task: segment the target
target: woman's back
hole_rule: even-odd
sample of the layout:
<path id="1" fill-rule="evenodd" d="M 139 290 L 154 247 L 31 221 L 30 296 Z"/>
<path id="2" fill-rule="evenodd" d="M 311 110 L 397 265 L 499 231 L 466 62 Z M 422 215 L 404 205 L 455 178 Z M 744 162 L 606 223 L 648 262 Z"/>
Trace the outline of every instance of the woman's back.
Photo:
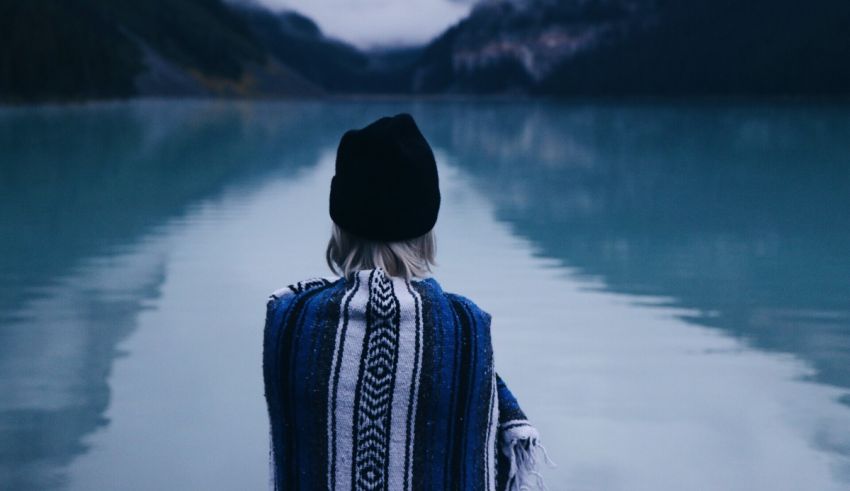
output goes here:
<path id="1" fill-rule="evenodd" d="M 362 270 L 338 281 L 312 280 L 278 292 L 270 299 L 265 337 L 264 367 L 272 428 L 275 481 L 279 489 L 491 489 L 495 488 L 496 434 L 498 422 L 496 384 L 489 331 L 489 316 L 463 297 L 444 293 L 434 279 L 408 281 L 386 275 L 382 269 Z"/>

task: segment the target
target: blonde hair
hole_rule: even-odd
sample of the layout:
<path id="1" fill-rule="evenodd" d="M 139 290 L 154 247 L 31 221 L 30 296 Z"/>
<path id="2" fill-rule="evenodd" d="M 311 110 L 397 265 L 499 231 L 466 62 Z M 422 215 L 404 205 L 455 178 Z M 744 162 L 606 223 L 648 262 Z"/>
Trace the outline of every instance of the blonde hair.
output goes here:
<path id="1" fill-rule="evenodd" d="M 408 279 L 427 276 L 431 271 L 431 266 L 435 265 L 436 242 L 433 230 L 421 236 L 409 240 L 390 242 L 373 241 L 355 236 L 333 224 L 331 236 L 326 252 L 326 261 L 331 270 L 341 276 L 347 276 L 352 272 L 365 269 L 383 268 L 389 275 Z"/>

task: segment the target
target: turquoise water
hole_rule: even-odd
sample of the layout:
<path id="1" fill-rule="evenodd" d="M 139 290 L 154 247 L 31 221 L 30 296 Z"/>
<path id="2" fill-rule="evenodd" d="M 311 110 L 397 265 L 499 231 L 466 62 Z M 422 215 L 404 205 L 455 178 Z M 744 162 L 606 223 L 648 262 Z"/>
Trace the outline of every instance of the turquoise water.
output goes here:
<path id="1" fill-rule="evenodd" d="M 850 486 L 850 105 L 710 103 L 272 102 L 139 101 L 81 106 L 0 109 L 0 488 L 81 490 L 146 489 L 264 489 L 268 479 L 266 419 L 260 368 L 260 347 L 266 294 L 292 281 L 328 273 L 322 259 L 328 233 L 327 194 L 336 144 L 343 131 L 388 113 L 412 112 L 437 153 L 443 191 L 436 276 L 446 288 L 470 296 L 492 314 L 497 367 L 539 427 L 557 468 L 544 472 L 552 490 L 841 490 Z"/>

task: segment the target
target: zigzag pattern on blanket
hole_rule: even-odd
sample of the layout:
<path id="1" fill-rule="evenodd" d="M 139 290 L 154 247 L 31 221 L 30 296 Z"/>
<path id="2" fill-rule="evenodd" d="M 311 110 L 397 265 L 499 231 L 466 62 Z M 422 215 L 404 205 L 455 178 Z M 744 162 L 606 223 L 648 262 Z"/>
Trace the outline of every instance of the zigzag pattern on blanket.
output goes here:
<path id="1" fill-rule="evenodd" d="M 399 319 L 399 305 L 393 291 L 393 284 L 380 269 L 370 278 L 366 333 L 355 402 L 356 411 L 354 448 L 355 464 L 353 469 L 355 489 L 362 490 L 385 489 L 388 483 L 386 477 L 389 460 L 389 447 L 391 407 L 398 355 Z"/>

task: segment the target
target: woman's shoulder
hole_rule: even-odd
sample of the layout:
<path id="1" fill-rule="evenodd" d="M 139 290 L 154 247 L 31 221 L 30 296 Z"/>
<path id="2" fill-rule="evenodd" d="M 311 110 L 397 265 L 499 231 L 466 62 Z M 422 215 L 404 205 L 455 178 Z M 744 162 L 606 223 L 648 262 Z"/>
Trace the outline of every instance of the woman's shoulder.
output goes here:
<path id="1" fill-rule="evenodd" d="M 470 298 L 464 295 L 457 293 L 445 291 L 435 279 L 429 278 L 421 282 L 430 290 L 432 295 L 443 298 L 448 306 L 457 309 L 462 309 L 475 317 L 483 319 L 490 323 L 491 315 Z"/>
<path id="2" fill-rule="evenodd" d="M 294 300 L 311 292 L 331 287 L 339 282 L 339 280 L 333 280 L 321 277 L 315 277 L 293 283 L 282 288 L 277 289 L 268 296 L 267 303 L 267 309 L 272 309 L 290 303 Z"/>
<path id="3" fill-rule="evenodd" d="M 461 306 L 472 315 L 485 320 L 488 325 L 491 319 L 491 315 L 468 297 L 455 293 L 445 293 L 446 296 L 454 305 Z"/>
<path id="4" fill-rule="evenodd" d="M 321 277 L 315 277 L 293 283 L 282 288 L 276 290 L 270 294 L 269 299 L 279 299 L 286 296 L 299 295 L 311 290 L 328 286 L 334 283 L 334 281 Z"/>

